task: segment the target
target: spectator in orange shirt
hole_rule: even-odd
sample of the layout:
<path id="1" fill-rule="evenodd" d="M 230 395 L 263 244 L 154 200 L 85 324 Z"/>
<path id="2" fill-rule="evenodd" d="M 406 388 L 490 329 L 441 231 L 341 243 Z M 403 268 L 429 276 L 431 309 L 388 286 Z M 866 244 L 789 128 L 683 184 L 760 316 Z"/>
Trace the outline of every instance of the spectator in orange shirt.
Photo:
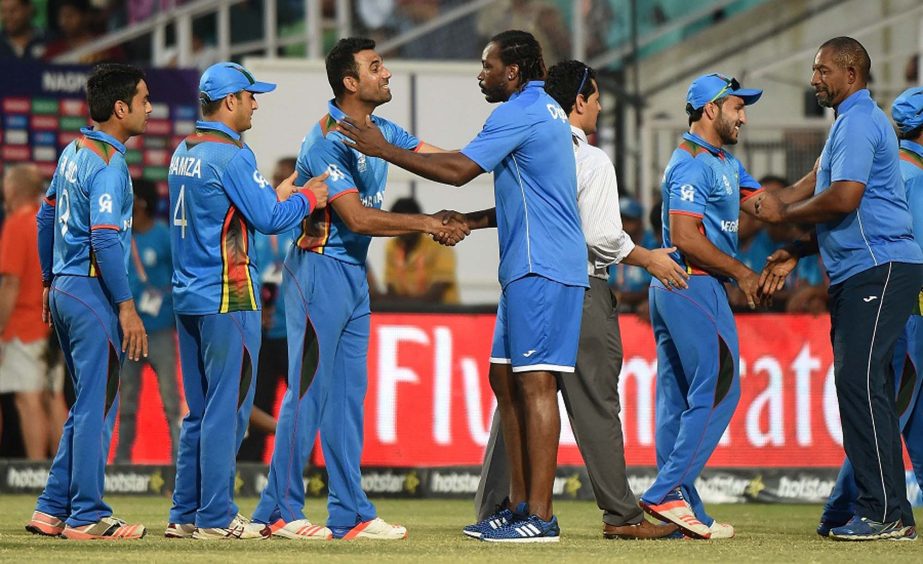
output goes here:
<path id="1" fill-rule="evenodd" d="M 392 238 L 387 242 L 385 261 L 385 275 L 386 295 L 381 299 L 391 301 L 407 301 L 446 304 L 457 304 L 459 300 L 456 272 L 456 264 L 454 252 L 451 248 L 443 246 L 421 233 L 413 233 Z M 412 196 L 396 200 L 390 212 L 422 214 L 420 205 Z"/>
<path id="2" fill-rule="evenodd" d="M 45 359 L 49 328 L 42 321 L 42 284 L 38 253 L 36 216 L 43 187 L 40 173 L 33 164 L 21 164 L 8 167 L 3 177 L 4 208 L 7 215 L 0 237 L 0 338 L 0 393 L 14 393 L 27 458 L 31 460 L 44 460 L 54 455 L 67 414 L 63 393 L 63 373 L 59 371 L 49 372 Z"/>

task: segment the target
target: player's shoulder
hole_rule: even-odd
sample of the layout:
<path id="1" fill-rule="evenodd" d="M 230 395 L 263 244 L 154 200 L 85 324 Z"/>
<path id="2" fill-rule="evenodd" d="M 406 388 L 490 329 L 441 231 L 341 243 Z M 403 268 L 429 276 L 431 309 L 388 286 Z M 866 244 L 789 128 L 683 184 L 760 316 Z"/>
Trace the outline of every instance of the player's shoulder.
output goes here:
<path id="1" fill-rule="evenodd" d="M 679 146 L 673 153 L 667 171 L 668 175 L 677 180 L 688 177 L 707 175 L 712 170 L 709 162 L 710 154 L 706 149 L 701 152 L 689 151 L 687 147 Z"/>
<path id="2" fill-rule="evenodd" d="M 581 141 L 577 153 L 577 162 L 583 166 L 595 169 L 607 167 L 615 168 L 607 153 L 599 147 Z"/>

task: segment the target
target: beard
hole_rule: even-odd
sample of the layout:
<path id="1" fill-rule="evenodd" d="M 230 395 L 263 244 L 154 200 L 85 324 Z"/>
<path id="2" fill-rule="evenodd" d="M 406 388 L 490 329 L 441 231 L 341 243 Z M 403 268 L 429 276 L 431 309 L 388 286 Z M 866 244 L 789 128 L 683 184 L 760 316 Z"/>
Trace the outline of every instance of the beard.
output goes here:
<path id="1" fill-rule="evenodd" d="M 715 123 L 715 130 L 724 145 L 735 145 L 738 141 L 737 135 L 735 135 L 735 131 L 736 123 L 725 119 L 719 115 L 719 119 Z"/>

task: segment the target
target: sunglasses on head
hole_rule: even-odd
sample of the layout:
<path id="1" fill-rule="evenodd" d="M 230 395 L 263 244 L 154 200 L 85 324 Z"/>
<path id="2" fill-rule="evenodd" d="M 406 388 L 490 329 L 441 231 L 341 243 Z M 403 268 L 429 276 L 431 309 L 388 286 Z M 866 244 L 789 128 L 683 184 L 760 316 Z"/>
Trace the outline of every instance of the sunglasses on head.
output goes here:
<path id="1" fill-rule="evenodd" d="M 725 86 L 714 96 L 707 102 L 710 103 L 714 102 L 729 92 L 732 92 L 740 89 L 741 87 L 739 83 L 736 78 L 731 77 L 731 78 L 716 74 L 712 75 L 713 76 L 720 78 L 726 82 Z"/>
<path id="2" fill-rule="evenodd" d="M 583 75 L 576 92 L 577 95 L 580 95 L 588 77 L 589 69 L 589 67 L 585 66 L 584 69 Z"/>

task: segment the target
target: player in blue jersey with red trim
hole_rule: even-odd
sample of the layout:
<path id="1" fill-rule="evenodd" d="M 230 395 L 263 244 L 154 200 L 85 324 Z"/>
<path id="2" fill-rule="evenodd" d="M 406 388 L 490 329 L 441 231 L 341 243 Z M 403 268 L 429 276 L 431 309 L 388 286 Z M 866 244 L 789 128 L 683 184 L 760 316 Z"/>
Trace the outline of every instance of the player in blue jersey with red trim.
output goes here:
<path id="1" fill-rule="evenodd" d="M 471 214 L 466 218 L 472 228 L 497 227 L 500 247 L 499 278 L 502 288 L 491 354 L 490 381 L 498 402 L 511 476 L 510 501 L 515 510 L 511 524 L 485 533 L 479 538 L 493 542 L 558 542 L 559 529 L 551 501 L 560 428 L 556 376 L 571 377 L 576 359 L 585 290 L 588 286 L 586 243 L 581 228 L 577 205 L 576 166 L 567 114 L 543 88 L 546 71 L 540 45 L 530 33 L 512 30 L 494 36 L 483 51 L 479 83 L 488 103 L 502 102 L 489 117 L 480 134 L 458 153 L 418 154 L 389 142 L 364 114 L 353 114 L 339 126 L 362 152 L 386 160 L 429 179 L 459 186 L 486 172 L 494 172 L 496 209 Z"/>
<path id="2" fill-rule="evenodd" d="M 103 500 L 105 469 L 118 403 L 119 370 L 125 354 L 134 361 L 147 354 L 147 337 L 129 288 L 127 265 L 130 251 L 133 196 L 128 168 L 124 158 L 126 140 L 144 132 L 151 106 L 143 72 L 129 65 L 99 65 L 87 79 L 87 102 L 95 127 L 81 129 L 81 136 L 65 148 L 37 217 L 40 259 L 45 287 L 43 315 L 45 321 L 55 325 L 68 370 L 74 384 L 76 400 L 69 413 L 45 489 L 37 501 L 35 513 L 26 528 L 32 533 L 78 539 L 131 539 L 144 537 L 145 527 L 112 517 L 112 510 Z"/>
<path id="3" fill-rule="evenodd" d="M 369 38 L 340 39 L 326 57 L 327 77 L 334 94 L 323 117 L 305 137 L 295 165 L 300 178 L 327 172 L 330 206 L 306 219 L 285 261 L 283 287 L 289 351 L 288 387 L 280 410 L 268 483 L 254 514 L 254 522 L 270 524 L 273 536 L 302 540 L 326 540 L 336 538 L 405 539 L 406 528 L 384 522 L 361 488 L 360 462 L 363 439 L 363 406 L 367 384 L 367 354 L 370 326 L 369 295 L 365 264 L 371 236 L 393 236 L 416 232 L 428 233 L 444 244 L 454 244 L 468 233 L 461 222 L 444 225 L 441 217 L 381 211 L 388 166 L 383 160 L 364 156 L 345 145 L 335 126 L 345 115 L 371 115 L 375 108 L 391 100 L 390 74 Z M 329 479 L 328 526 L 315 525 L 305 518 L 303 472 L 319 429 Z M 387 119 L 373 118 L 388 140 L 408 149 L 422 152 L 437 151 Z"/>
<path id="4" fill-rule="evenodd" d="M 239 514 L 233 498 L 237 451 L 246 430 L 253 399 L 254 383 L 261 339 L 259 269 L 252 243 L 255 232 L 280 233 L 293 229 L 303 217 L 326 204 L 326 187 L 321 176 L 302 186 L 293 185 L 294 174 L 275 189 L 260 175 L 254 154 L 240 136 L 251 127 L 253 113 L 258 107 L 254 94 L 273 91 L 276 85 L 257 81 L 243 66 L 223 61 L 207 68 L 199 83 L 203 120 L 196 123 L 196 131 L 179 144 L 171 160 L 169 180 L 172 221 L 173 293 L 185 394 L 189 412 L 182 424 L 175 487 L 166 536 L 171 538 L 224 539 L 257 539 L 269 536 L 264 526 L 253 526 Z"/>

